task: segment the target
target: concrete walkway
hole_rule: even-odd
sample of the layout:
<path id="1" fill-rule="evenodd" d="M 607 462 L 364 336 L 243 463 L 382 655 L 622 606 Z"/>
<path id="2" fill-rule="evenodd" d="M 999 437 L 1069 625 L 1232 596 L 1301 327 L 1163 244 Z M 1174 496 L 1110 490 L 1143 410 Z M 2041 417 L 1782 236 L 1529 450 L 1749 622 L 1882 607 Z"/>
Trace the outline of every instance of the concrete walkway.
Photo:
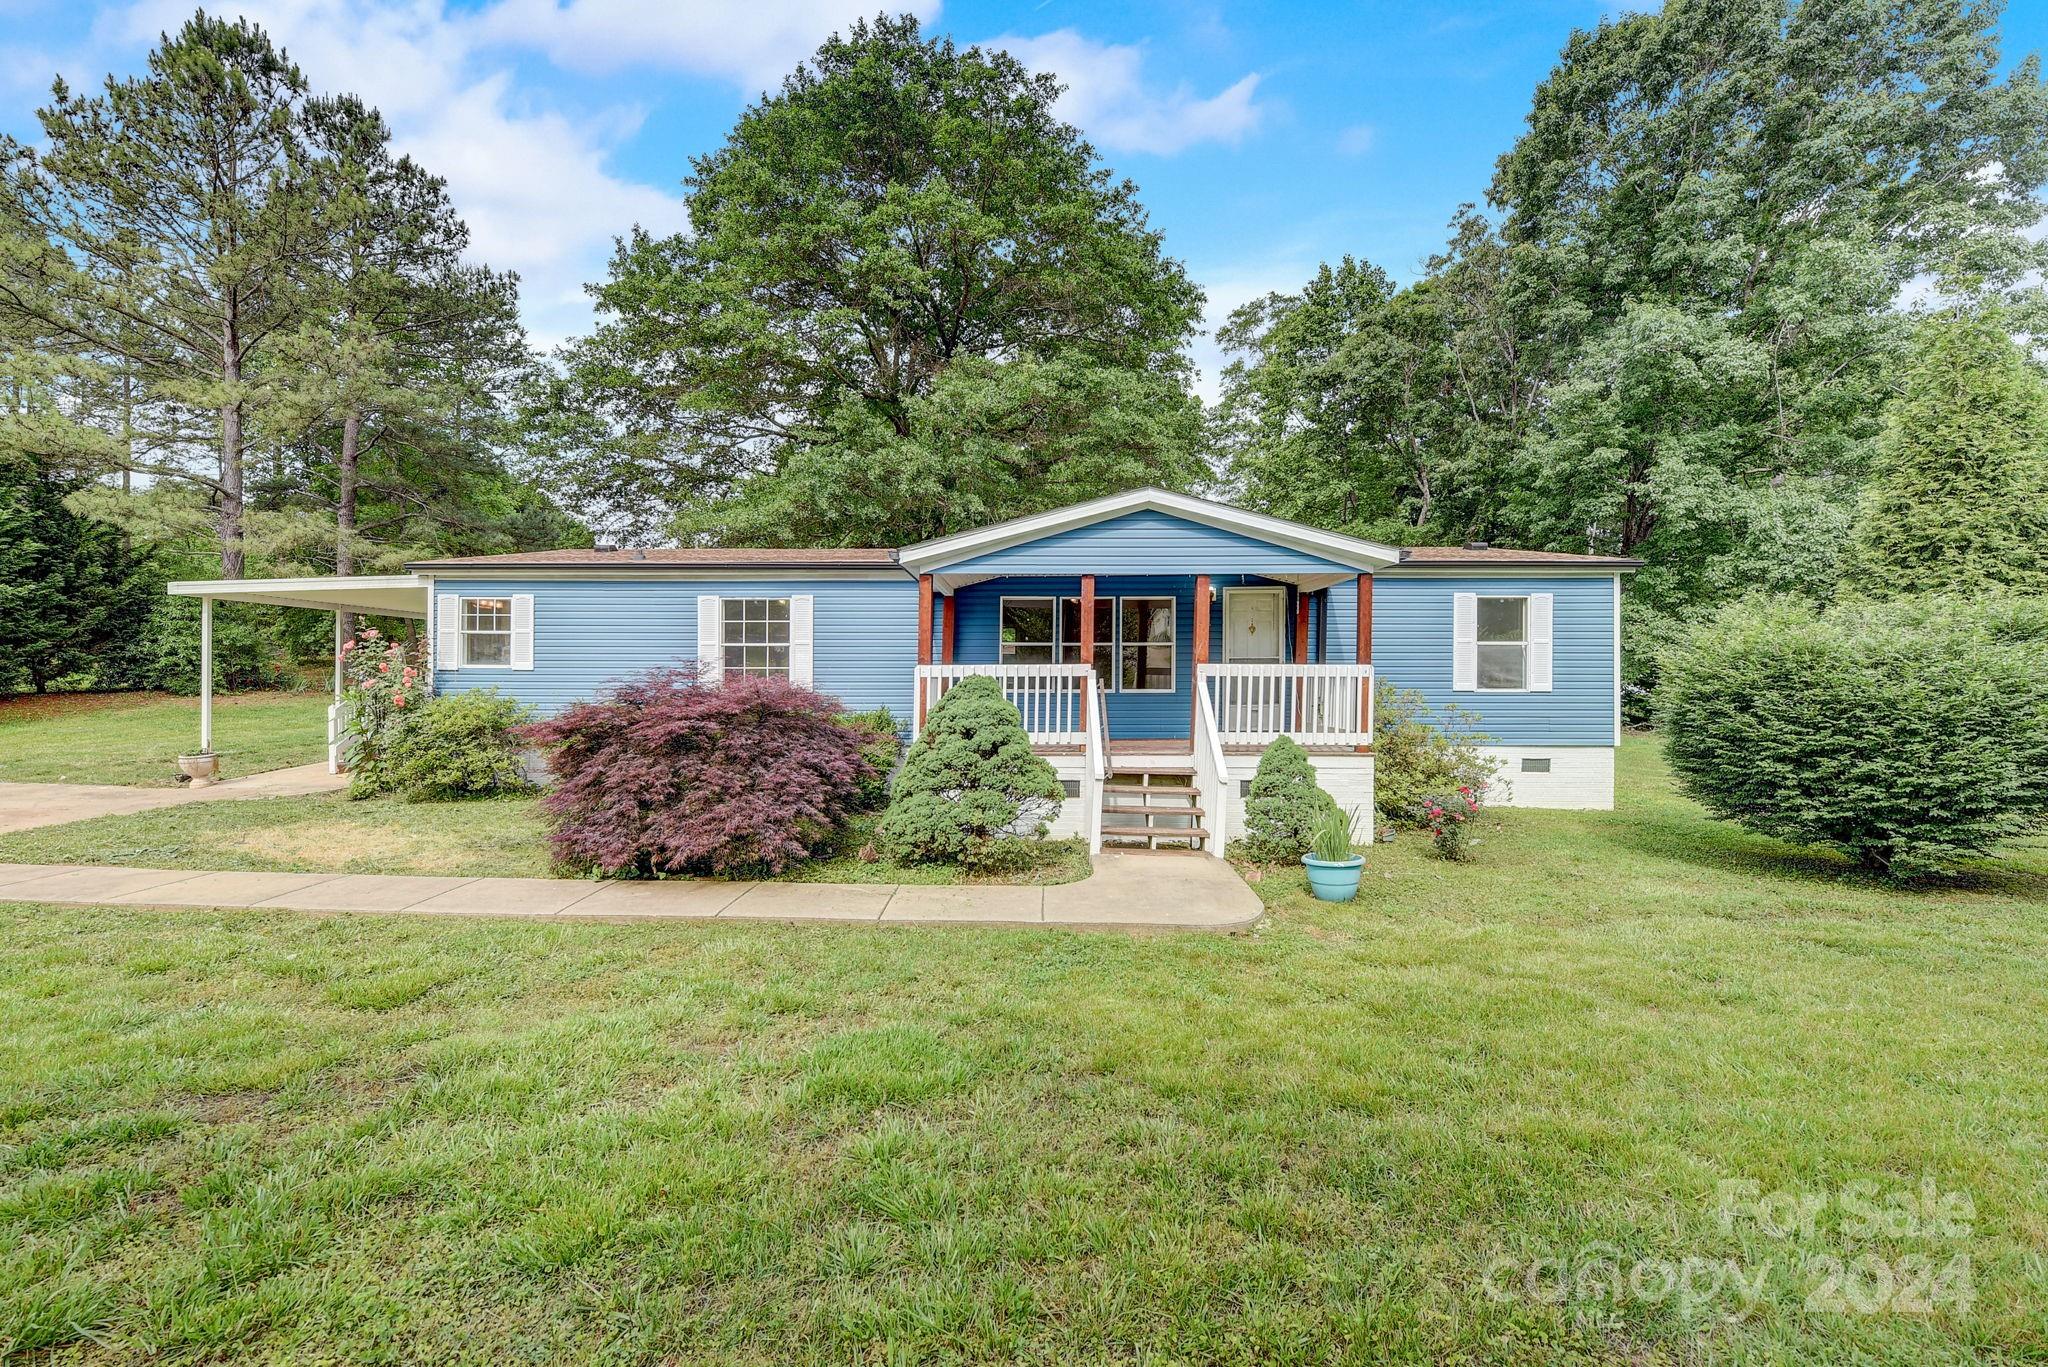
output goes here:
<path id="1" fill-rule="evenodd" d="M 324 761 L 307 765 L 252 774 L 197 788 L 187 786 L 156 788 L 60 783 L 0 783 L 0 833 L 142 811 L 194 802 L 305 795 L 342 790 L 348 783 L 347 775 L 330 775 Z"/>
<path id="2" fill-rule="evenodd" d="M 861 922 L 887 924 L 1058 925 L 1079 928 L 1165 929 L 1234 931 L 1259 921 L 1263 905 L 1225 862 L 1205 855 L 1107 853 L 1096 857 L 1092 876 L 1078 882 L 1042 887 L 989 885 L 925 886 L 674 880 L 651 882 L 172 870 L 100 866 L 0 864 L 0 901 L 190 908 L 239 908 L 308 911 L 615 920 L 692 919 Z"/>

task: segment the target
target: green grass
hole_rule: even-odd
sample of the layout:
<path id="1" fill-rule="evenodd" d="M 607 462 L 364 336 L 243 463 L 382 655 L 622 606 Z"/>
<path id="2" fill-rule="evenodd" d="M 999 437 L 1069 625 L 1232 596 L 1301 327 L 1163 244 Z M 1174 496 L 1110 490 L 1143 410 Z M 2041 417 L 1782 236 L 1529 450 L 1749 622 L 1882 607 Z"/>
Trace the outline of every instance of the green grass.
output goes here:
<path id="1" fill-rule="evenodd" d="M 390 799 L 348 800 L 343 794 L 193 803 L 0 835 L 0 862 L 100 864 L 174 868 L 475 876 L 545 877 L 553 873 L 542 815 L 534 798 L 412 804 Z M 950 884 L 975 881 L 951 866 L 902 865 L 883 859 L 868 863 L 850 854 L 801 865 L 784 875 L 790 881 L 819 882 Z M 1081 841 L 1049 842 L 1045 865 L 1001 882 L 1034 884 L 1065 882 L 1088 876 L 1090 866 Z M 873 820 L 857 825 L 848 845 L 859 848 Z"/>
<path id="2" fill-rule="evenodd" d="M 172 786 L 177 782 L 177 755 L 198 749 L 198 699 L 152 694 L 59 695 L 0 698 L 0 781 Z M 215 697 L 214 746 L 222 755 L 223 776 L 232 777 L 315 762 L 325 757 L 327 694 L 273 692 Z"/>
<path id="3" fill-rule="evenodd" d="M 0 906 L 0 1351 L 84 1360 L 779 1362 L 2012 1361 L 2048 1356 L 2047 857 L 1931 889 L 1894 889 L 1709 822 L 1670 792 L 1653 749 L 1637 741 L 1625 753 L 1621 812 L 1489 816 L 1472 865 L 1439 864 L 1414 837 L 1373 851 L 1359 904 L 1312 904 L 1291 872 L 1261 882 L 1271 921 L 1242 937 L 720 924 L 603 925 Z M 1729 1258 L 1767 1276 L 1756 1306 L 1643 1298 L 1568 1306 L 1484 1290 L 1494 1260 L 1570 1255 L 1592 1246 L 1619 1260 Z M 1764 1192 L 1913 1191 L 1924 1178 L 1973 1202 L 1967 1238 L 1853 1237 L 1837 1206 L 1785 1239 L 1716 1215 L 1717 1182 L 1751 1180 Z M 1968 1255 L 1973 1301 L 1916 1313 L 1833 1314 L 1810 1308 L 1794 1259 Z"/>

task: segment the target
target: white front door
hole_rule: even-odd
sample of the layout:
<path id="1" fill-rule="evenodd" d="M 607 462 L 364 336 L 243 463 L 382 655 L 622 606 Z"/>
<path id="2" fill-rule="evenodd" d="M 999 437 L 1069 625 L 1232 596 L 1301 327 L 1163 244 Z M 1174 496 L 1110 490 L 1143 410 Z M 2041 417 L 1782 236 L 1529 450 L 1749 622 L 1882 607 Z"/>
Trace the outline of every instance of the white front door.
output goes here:
<path id="1" fill-rule="evenodd" d="M 1231 664 L 1280 664 L 1286 659 L 1285 622 L 1286 591 L 1281 588 L 1225 588 L 1223 614 L 1224 662 Z M 1268 733 L 1281 729 L 1283 701 L 1278 679 L 1226 675 L 1221 682 L 1217 705 L 1220 727 L 1227 732 Z"/>
<path id="2" fill-rule="evenodd" d="M 1224 660 L 1228 663 L 1281 663 L 1285 657 L 1285 590 L 1280 588 L 1232 588 L 1224 590 Z"/>

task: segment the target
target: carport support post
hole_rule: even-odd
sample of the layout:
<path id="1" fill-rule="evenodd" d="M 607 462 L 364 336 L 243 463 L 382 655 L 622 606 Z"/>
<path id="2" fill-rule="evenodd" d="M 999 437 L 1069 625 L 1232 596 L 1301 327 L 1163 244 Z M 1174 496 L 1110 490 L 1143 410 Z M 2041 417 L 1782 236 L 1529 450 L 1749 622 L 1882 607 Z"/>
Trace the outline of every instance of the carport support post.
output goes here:
<path id="1" fill-rule="evenodd" d="M 212 698 L 213 684 L 212 661 L 212 618 L 213 600 L 209 597 L 201 597 L 199 685 L 200 693 L 200 754 L 207 754 L 212 752 Z"/>

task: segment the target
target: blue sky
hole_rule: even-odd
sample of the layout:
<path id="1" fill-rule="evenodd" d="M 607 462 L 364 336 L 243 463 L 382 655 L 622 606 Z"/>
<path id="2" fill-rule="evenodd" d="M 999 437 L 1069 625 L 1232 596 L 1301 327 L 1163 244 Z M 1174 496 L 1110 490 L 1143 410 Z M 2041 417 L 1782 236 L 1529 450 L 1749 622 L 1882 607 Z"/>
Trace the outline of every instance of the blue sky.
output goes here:
<path id="1" fill-rule="evenodd" d="M 1267 290 L 1296 288 L 1319 263 L 1351 252 L 1407 280 L 1442 242 L 1446 220 L 1461 202 L 1482 200 L 1494 160 L 1518 135 L 1531 93 L 1573 28 L 1591 26 L 1610 8 L 1592 0 L 1465 0 L 1437 5 L 1124 3 L 898 0 L 961 42 L 998 43 L 1070 84 L 1064 112 L 1092 138 L 1109 166 L 1134 180 L 1169 249 L 1210 293 L 1212 319 Z M 680 184 L 689 156 L 717 146 L 743 106 L 848 19 L 878 7 L 852 0 L 254 0 L 214 9 L 247 14 L 279 36 L 319 89 L 353 89 L 384 109 L 404 147 L 448 180 L 486 261 L 522 273 L 528 328 L 544 346 L 587 328 L 591 316 L 580 286 L 601 276 L 612 238 L 636 221 L 663 232 L 683 226 Z M 0 0 L 0 127 L 26 137 L 54 72 L 83 87 L 137 67 L 159 32 L 183 22 L 193 0 L 138 0 L 95 7 L 70 0 Z M 2048 1 L 2013 4 L 2004 21 L 2006 62 L 2048 47 Z M 1212 393 L 1216 356 L 1206 342 L 1196 350 Z"/>

